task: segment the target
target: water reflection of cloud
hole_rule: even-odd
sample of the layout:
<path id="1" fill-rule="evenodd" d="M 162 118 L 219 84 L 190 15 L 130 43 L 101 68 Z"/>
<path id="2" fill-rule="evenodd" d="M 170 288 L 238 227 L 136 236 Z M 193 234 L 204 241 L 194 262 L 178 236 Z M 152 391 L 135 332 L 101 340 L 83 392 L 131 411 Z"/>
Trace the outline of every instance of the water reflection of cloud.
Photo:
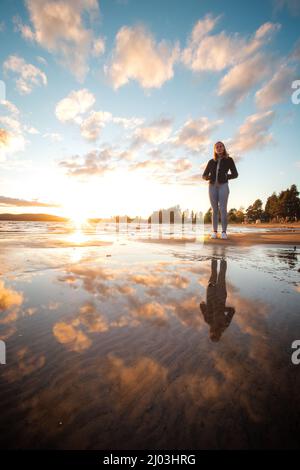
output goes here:
<path id="1" fill-rule="evenodd" d="M 3 376 L 9 383 L 21 380 L 25 377 L 42 368 L 45 364 L 46 360 L 45 355 L 41 354 L 42 355 L 32 353 L 27 346 L 18 350 L 16 354 L 17 358 L 17 363 L 5 369 L 3 373 Z"/>
<path id="2" fill-rule="evenodd" d="M 236 314 L 219 343 L 210 343 L 209 331 L 199 308 L 200 301 L 204 298 L 210 274 L 210 257 L 203 260 L 179 260 L 167 262 L 127 262 L 116 260 L 103 265 L 103 259 L 86 257 L 81 263 L 61 264 L 57 271 L 51 270 L 51 295 L 58 294 L 52 302 L 41 294 L 41 309 L 34 304 L 22 309 L 23 294 L 0 283 L 0 288 L 8 289 L 5 295 L 0 294 L 0 305 L 11 307 L 1 311 L 0 317 L 8 335 L 15 333 L 15 321 L 19 318 L 22 324 L 24 336 L 30 331 L 33 347 L 18 347 L 23 338 L 17 338 L 12 346 L 13 360 L 3 377 L 11 383 L 26 378 L 24 394 L 6 396 L 8 421 L 18 423 L 10 428 L 13 445 L 22 447 L 91 448 L 168 448 L 191 448 L 254 447 L 261 443 L 286 445 L 285 434 L 293 444 L 293 430 L 297 424 L 293 409 L 299 410 L 297 380 L 289 368 L 289 357 L 284 356 L 285 342 L 293 326 L 289 319 L 281 315 L 280 323 L 275 313 L 282 298 L 268 298 L 268 302 L 242 294 L 245 280 L 242 275 L 227 284 L 227 303 L 235 308 Z M 38 285 L 33 277 L 33 285 L 25 294 L 35 295 Z M 37 308 L 34 317 L 29 315 Z"/>
<path id="3" fill-rule="evenodd" d="M 0 280 L 0 340 L 6 340 L 15 334 L 17 328 L 11 324 L 15 323 L 19 316 L 20 308 L 24 300 L 23 294 L 11 288 L 5 286 L 4 282 Z"/>
<path id="4" fill-rule="evenodd" d="M 4 282 L 0 280 L 0 311 L 8 310 L 9 309 L 13 306 L 18 306 L 22 304 L 23 300 L 23 295 L 16 291 L 12 289 L 5 287 Z"/>
<path id="5" fill-rule="evenodd" d="M 53 329 L 53 333 L 58 342 L 64 344 L 69 349 L 73 351 L 78 352 L 82 351 L 90 347 L 91 341 L 81 330 L 76 329 L 76 321 L 74 325 L 65 322 L 59 322 L 54 325 Z"/>

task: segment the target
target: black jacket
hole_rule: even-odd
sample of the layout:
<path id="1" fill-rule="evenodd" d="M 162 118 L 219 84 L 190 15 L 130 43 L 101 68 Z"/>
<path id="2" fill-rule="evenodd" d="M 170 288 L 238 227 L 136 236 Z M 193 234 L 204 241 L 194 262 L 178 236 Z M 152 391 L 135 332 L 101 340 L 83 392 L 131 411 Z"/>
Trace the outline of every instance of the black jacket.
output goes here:
<path id="1" fill-rule="evenodd" d="M 229 179 L 233 179 L 238 177 L 238 173 L 234 162 L 231 157 L 226 158 L 221 158 L 218 175 L 218 183 L 226 183 Z M 203 179 L 208 180 L 211 184 L 215 184 L 216 175 L 217 161 L 213 159 L 209 160 L 202 176 Z M 228 174 L 229 169 L 230 173 Z"/>

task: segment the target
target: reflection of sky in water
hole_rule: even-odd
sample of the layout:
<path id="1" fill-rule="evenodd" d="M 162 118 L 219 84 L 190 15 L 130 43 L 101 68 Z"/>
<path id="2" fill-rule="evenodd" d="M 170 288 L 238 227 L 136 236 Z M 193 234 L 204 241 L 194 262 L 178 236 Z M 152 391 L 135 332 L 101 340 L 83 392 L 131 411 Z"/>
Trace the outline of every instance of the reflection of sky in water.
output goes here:
<path id="1" fill-rule="evenodd" d="M 21 249 L 14 249 L 8 245 L 0 256 L 2 277 L 0 283 L 0 334 L 7 344 L 7 365 L 0 368 L 1 431 L 1 445 L 11 447 L 96 448 L 167 448 L 294 447 L 298 445 L 300 403 L 297 392 L 299 388 L 299 370 L 290 361 L 292 340 L 300 338 L 299 297 L 299 252 L 284 247 L 260 246 L 240 248 L 229 246 L 225 248 L 192 244 L 179 246 L 150 244 L 123 239 L 104 246 L 68 246 L 54 244 L 61 235 L 55 235 L 50 244 L 36 249 L 38 234 L 27 239 L 23 236 Z"/>

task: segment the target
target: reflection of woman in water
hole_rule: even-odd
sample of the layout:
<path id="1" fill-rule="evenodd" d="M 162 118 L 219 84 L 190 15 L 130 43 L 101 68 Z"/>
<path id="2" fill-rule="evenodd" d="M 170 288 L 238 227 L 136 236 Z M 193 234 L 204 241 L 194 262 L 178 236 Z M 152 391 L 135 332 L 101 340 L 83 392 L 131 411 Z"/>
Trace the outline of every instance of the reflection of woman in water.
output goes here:
<path id="1" fill-rule="evenodd" d="M 205 321 L 210 327 L 210 339 L 215 342 L 219 341 L 222 334 L 229 325 L 236 310 L 232 307 L 226 307 L 226 300 L 227 296 L 226 285 L 226 272 L 227 264 L 226 260 L 222 259 L 221 258 L 219 276 L 217 273 L 217 259 L 213 258 L 211 261 L 211 274 L 207 289 L 207 303 L 201 302 L 200 307 L 202 313 Z"/>

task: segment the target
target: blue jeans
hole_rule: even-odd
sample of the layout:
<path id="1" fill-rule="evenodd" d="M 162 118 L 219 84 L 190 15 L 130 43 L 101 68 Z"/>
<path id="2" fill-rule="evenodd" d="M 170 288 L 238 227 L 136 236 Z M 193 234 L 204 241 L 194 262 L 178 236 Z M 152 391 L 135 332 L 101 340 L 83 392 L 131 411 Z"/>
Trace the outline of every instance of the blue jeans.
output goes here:
<path id="1" fill-rule="evenodd" d="M 218 218 L 219 206 L 220 208 L 221 216 L 222 232 L 226 232 L 227 226 L 227 205 L 229 193 L 229 189 L 228 182 L 216 186 L 212 184 L 209 184 L 209 196 L 212 209 L 212 214 L 213 230 L 216 231 L 218 230 Z"/>

